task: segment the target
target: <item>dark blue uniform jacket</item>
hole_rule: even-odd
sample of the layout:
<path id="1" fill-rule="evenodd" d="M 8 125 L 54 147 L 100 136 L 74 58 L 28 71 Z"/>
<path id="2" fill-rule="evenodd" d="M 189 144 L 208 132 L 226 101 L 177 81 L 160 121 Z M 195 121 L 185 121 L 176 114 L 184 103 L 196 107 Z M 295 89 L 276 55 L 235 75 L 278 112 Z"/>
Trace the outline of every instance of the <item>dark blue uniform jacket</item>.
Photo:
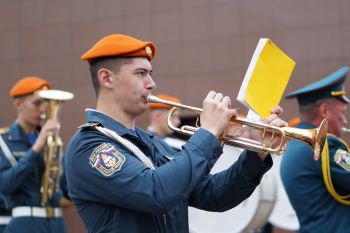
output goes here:
<path id="1" fill-rule="evenodd" d="M 4 196 L 4 202 L 7 209 L 11 209 L 18 206 L 32 206 L 41 207 L 41 194 L 40 190 L 41 184 L 41 178 L 45 168 L 44 165 L 43 155 L 32 150 L 32 145 L 17 122 L 14 122 L 10 127 L 7 133 L 2 135 L 3 138 L 17 162 L 18 163 L 13 167 L 0 148 L 0 191 Z M 16 217 L 11 220 L 6 229 L 5 232 L 57 232 L 65 232 L 65 225 L 62 218 L 50 219 L 51 220 L 35 217 Z M 54 207 L 58 207 L 61 194 L 59 192 L 53 199 L 49 200 L 48 206 Z"/>
<path id="2" fill-rule="evenodd" d="M 263 174 L 273 165 L 270 155 L 263 163 L 256 153 L 250 152 L 244 152 L 236 163 L 227 170 L 215 175 L 209 175 L 210 170 L 222 152 L 219 142 L 212 134 L 203 129 L 199 129 L 183 147 L 181 151 L 177 152 L 162 141 L 155 138 L 149 133 L 137 128 L 133 131 L 125 127 L 102 113 L 90 109 L 87 113 L 87 122 L 97 122 L 104 127 L 114 131 L 137 146 L 156 166 L 155 170 L 150 169 L 122 145 L 111 138 L 90 127 L 87 123 L 72 138 L 67 148 L 66 161 L 66 168 L 69 194 L 86 226 L 88 232 L 169 233 L 188 233 L 188 205 L 211 211 L 225 211 L 235 206 L 248 197 L 259 183 Z M 107 165 L 112 159 L 115 163 Z M 105 158 L 99 161 L 95 158 Z"/>
<path id="3" fill-rule="evenodd" d="M 11 216 L 11 212 L 5 208 L 5 205 L 3 200 L 2 199 L 4 198 L 3 195 L 0 194 L 0 218 L 6 217 L 10 217 Z M 2 233 L 4 230 L 6 226 L 6 224 L 0 224 L 0 233 Z"/>
<path id="4" fill-rule="evenodd" d="M 310 233 L 311 232 L 320 233 L 318 232 L 350 233 L 350 228 L 349 224 L 350 216 L 350 206 L 343 205 L 338 202 L 328 193 L 322 176 L 321 163 L 321 159 L 317 161 L 313 161 L 313 152 L 311 148 L 302 142 L 293 140 L 289 144 L 282 158 L 280 170 L 282 180 L 290 201 L 297 214 L 300 224 L 300 232 Z M 331 175 L 332 181 L 336 191 L 342 195 L 350 193 L 350 173 L 335 162 L 334 155 L 338 149 L 347 150 L 345 145 L 335 136 L 328 136 Z M 297 127 L 300 128 L 314 128 L 316 126 L 301 122 Z"/>

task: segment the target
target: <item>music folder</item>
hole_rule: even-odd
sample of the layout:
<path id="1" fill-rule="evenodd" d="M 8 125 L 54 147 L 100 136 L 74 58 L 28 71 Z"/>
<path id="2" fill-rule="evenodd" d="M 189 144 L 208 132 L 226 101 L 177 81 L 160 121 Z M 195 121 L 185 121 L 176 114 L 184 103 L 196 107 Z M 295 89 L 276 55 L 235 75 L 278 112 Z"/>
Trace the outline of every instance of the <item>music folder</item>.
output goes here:
<path id="1" fill-rule="evenodd" d="M 238 101 L 249 109 L 253 111 L 262 118 L 266 118 L 270 113 L 272 107 L 279 105 L 281 98 L 288 83 L 296 63 L 280 49 L 269 39 L 265 38 L 261 38 L 259 41 L 247 70 L 237 97 Z"/>

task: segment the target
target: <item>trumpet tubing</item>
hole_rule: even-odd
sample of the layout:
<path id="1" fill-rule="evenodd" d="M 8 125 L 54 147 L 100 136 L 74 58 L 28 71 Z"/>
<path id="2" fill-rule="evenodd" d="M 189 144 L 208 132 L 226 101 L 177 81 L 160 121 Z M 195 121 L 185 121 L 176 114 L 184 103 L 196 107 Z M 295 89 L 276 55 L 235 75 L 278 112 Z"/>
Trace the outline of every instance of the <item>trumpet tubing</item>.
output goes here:
<path id="1" fill-rule="evenodd" d="M 264 143 L 246 138 L 227 135 L 223 135 L 221 138 L 222 143 L 258 152 L 264 152 L 280 154 L 285 150 L 287 143 L 289 139 L 296 139 L 302 141 L 312 147 L 314 152 L 314 160 L 318 159 L 322 150 L 327 134 L 327 121 L 323 120 L 319 128 L 308 130 L 289 127 L 280 127 L 272 126 L 245 118 L 237 117 L 233 117 L 231 121 L 243 126 L 244 125 L 263 131 L 263 139 L 269 132 L 271 135 L 270 141 L 275 137 L 280 137 L 279 145 L 273 148 L 265 145 Z M 199 127 L 184 125 L 179 128 L 174 126 L 171 122 L 171 116 L 177 109 L 181 109 L 198 113 L 202 113 L 203 109 L 173 102 L 161 99 L 150 94 L 147 99 L 149 103 L 161 103 L 174 107 L 169 111 L 168 120 L 168 125 L 171 130 L 188 135 L 192 135 Z"/>

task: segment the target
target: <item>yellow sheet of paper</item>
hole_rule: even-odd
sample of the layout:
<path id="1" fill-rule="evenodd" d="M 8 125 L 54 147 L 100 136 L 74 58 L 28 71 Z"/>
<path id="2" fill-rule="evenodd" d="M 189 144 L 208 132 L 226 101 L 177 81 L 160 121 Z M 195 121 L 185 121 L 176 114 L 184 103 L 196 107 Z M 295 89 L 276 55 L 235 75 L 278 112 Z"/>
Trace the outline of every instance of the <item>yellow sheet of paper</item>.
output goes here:
<path id="1" fill-rule="evenodd" d="M 266 118 L 270 113 L 271 108 L 278 105 L 281 99 L 290 77 L 295 66 L 295 62 L 290 58 L 270 40 L 267 40 L 256 61 L 255 67 L 249 80 L 247 85 L 244 99 L 251 109 L 263 118 Z"/>

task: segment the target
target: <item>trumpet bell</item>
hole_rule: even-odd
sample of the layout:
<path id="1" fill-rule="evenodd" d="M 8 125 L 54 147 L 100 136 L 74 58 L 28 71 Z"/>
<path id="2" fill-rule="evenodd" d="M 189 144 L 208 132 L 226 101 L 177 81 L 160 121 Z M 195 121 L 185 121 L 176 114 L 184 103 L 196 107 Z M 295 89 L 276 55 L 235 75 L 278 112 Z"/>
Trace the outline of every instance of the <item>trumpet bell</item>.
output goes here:
<path id="1" fill-rule="evenodd" d="M 283 129 L 286 133 L 286 137 L 297 139 L 302 141 L 310 146 L 314 149 L 314 160 L 318 160 L 323 149 L 327 135 L 328 127 L 328 123 L 326 119 L 324 119 L 321 123 L 319 127 L 314 129 L 303 129 L 288 127 L 284 127 Z"/>
<path id="2" fill-rule="evenodd" d="M 327 120 L 323 120 L 319 127 L 315 129 L 303 129 L 288 127 L 280 127 L 272 126 L 245 118 L 235 117 L 231 119 L 231 121 L 243 126 L 248 126 L 255 129 L 263 131 L 262 142 L 265 139 L 272 141 L 274 136 L 278 136 L 280 140 L 277 147 L 268 146 L 261 142 L 238 136 L 227 135 L 223 134 L 220 138 L 222 144 L 226 144 L 236 146 L 245 149 L 258 152 L 282 154 L 285 149 L 289 139 L 297 139 L 311 146 L 314 152 L 314 160 L 318 159 L 322 151 L 326 139 L 328 127 Z M 179 128 L 173 125 L 171 121 L 171 116 L 177 109 L 181 109 L 198 113 L 202 113 L 203 109 L 173 102 L 161 99 L 150 94 L 147 99 L 149 103 L 161 103 L 174 107 L 169 111 L 168 120 L 168 124 L 169 128 L 177 132 L 188 135 L 192 135 L 199 127 L 184 125 Z M 270 133 L 271 137 L 269 139 L 265 137 L 266 133 Z"/>

